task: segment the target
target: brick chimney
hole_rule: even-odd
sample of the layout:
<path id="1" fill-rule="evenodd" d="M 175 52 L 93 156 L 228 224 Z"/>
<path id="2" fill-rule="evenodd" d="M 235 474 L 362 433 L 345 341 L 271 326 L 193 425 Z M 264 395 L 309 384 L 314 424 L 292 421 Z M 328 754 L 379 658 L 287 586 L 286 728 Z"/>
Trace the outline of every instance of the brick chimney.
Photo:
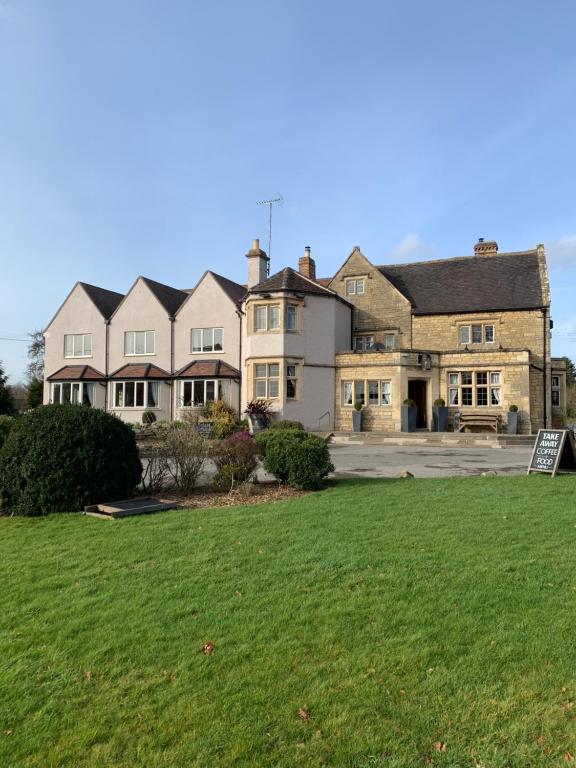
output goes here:
<path id="1" fill-rule="evenodd" d="M 316 267 L 315 262 L 311 256 L 311 251 L 310 246 L 305 246 L 304 255 L 299 258 L 298 267 L 299 273 L 310 279 L 315 280 L 316 278 Z"/>
<path id="2" fill-rule="evenodd" d="M 248 277 L 247 286 L 249 290 L 256 285 L 267 279 L 269 272 L 269 256 L 260 248 L 259 239 L 254 239 L 251 248 L 246 255 L 248 262 Z"/>
<path id="3" fill-rule="evenodd" d="M 474 245 L 474 256 L 495 256 L 498 251 L 498 245 L 496 241 L 492 240 L 485 241 L 484 238 L 479 238 L 478 242 Z"/>

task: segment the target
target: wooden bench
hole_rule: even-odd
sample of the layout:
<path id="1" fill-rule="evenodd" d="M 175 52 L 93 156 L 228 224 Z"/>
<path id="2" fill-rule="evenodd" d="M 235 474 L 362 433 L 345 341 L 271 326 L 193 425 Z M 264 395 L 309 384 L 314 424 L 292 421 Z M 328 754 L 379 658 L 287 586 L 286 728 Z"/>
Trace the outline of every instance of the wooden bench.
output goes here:
<path id="1" fill-rule="evenodd" d="M 480 413 L 458 413 L 455 431 L 461 432 L 467 427 L 480 426 L 485 427 L 489 427 L 498 433 L 501 416 L 496 414 Z"/>

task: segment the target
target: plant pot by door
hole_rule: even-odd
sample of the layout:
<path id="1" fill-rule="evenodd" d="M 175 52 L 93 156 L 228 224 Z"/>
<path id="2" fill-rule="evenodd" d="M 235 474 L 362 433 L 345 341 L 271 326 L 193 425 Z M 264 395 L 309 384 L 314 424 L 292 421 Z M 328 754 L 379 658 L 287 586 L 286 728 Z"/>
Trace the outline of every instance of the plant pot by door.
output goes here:
<path id="1" fill-rule="evenodd" d="M 438 432 L 443 432 L 447 431 L 448 425 L 448 406 L 433 406 L 433 431 Z"/>
<path id="2" fill-rule="evenodd" d="M 509 411 L 508 413 L 507 428 L 508 434 L 516 435 L 518 431 L 518 412 Z"/>
<path id="3" fill-rule="evenodd" d="M 413 432 L 416 430 L 417 420 L 417 413 L 418 411 L 417 406 L 409 406 L 401 405 L 401 428 L 403 432 Z"/>
<path id="4" fill-rule="evenodd" d="M 354 432 L 362 432 L 362 412 L 354 409 L 352 412 L 352 423 Z"/>

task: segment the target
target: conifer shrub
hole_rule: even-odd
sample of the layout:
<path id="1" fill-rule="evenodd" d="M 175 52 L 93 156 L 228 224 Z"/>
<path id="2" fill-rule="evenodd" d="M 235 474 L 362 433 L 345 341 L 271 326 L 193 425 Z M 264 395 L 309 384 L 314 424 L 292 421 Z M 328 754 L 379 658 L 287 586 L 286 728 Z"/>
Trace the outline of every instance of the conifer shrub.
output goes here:
<path id="1" fill-rule="evenodd" d="M 0 452 L 0 513 L 35 516 L 56 512 L 81 510 L 85 505 L 131 497 L 140 480 L 142 467 L 138 454 L 133 430 L 117 418 L 100 410 L 76 405 L 48 405 L 40 406 L 16 419 Z"/>

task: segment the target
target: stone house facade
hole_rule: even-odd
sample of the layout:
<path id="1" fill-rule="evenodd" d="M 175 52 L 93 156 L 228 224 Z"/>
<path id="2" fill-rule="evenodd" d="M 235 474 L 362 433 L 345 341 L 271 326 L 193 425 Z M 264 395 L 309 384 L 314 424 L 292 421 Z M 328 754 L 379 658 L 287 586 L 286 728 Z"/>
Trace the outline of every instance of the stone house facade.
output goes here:
<path id="1" fill-rule="evenodd" d="M 496 414 L 505 426 L 510 404 L 519 407 L 520 432 L 529 433 L 547 424 L 566 407 L 566 371 L 564 361 L 551 358 L 550 299 L 544 248 L 501 254 L 495 241 L 476 243 L 473 256 L 399 265 L 375 265 L 356 247 L 332 278 L 317 279 L 309 247 L 295 269 L 288 267 L 270 276 L 269 259 L 256 239 L 247 254 L 248 280 L 243 286 L 208 270 L 193 289 L 179 290 L 139 276 L 125 296 L 78 282 L 45 330 L 46 346 L 45 402 L 79 402 L 107 409 L 127 421 L 140 422 L 144 412 L 151 409 L 159 420 L 177 419 L 204 406 L 211 399 L 225 399 L 240 415 L 255 397 L 269 400 L 276 418 L 300 420 L 308 429 L 349 431 L 352 427 L 352 411 L 356 402 L 362 403 L 364 430 L 400 431 L 402 402 L 408 397 L 417 404 L 419 429 L 431 429 L 433 402 L 441 397 L 448 405 L 451 423 L 462 413 Z"/>

